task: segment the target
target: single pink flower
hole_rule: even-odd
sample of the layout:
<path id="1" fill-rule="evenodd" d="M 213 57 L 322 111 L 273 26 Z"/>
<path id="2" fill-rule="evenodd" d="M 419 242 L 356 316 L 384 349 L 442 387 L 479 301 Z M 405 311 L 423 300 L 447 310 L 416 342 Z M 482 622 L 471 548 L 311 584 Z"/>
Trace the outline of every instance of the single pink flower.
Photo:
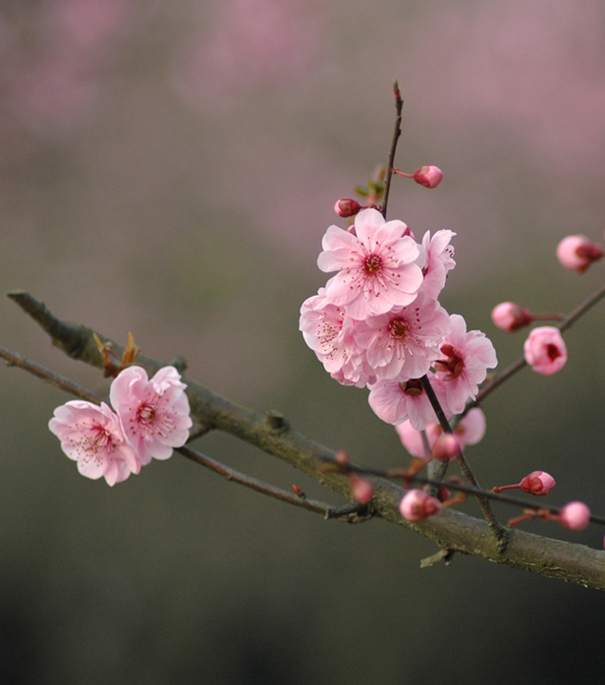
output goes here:
<path id="1" fill-rule="evenodd" d="M 449 316 L 437 301 L 420 294 L 412 304 L 402 308 L 396 308 L 385 314 L 374 316 L 369 316 L 355 325 L 353 335 L 358 345 L 366 350 L 367 362 L 375 372 L 377 378 L 392 379 L 403 381 L 413 378 L 420 378 L 428 372 L 432 362 L 440 357 L 439 345 L 451 328 Z"/>
<path id="2" fill-rule="evenodd" d="M 394 425 L 401 424 L 408 421 L 417 431 L 422 430 L 431 422 L 435 422 L 437 418 L 429 399 L 422 387 L 420 380 L 410 380 L 403 382 L 382 379 L 369 386 L 370 392 L 368 399 L 371 408 L 381 420 Z M 437 392 L 437 387 L 433 389 Z"/>
<path id="3" fill-rule="evenodd" d="M 440 184 L 443 178 L 443 172 L 436 165 L 424 165 L 415 171 L 413 175 L 414 180 L 421 185 L 428 188 L 433 188 Z"/>
<path id="4" fill-rule="evenodd" d="M 450 316 L 452 327 L 451 332 L 446 335 L 440 346 L 443 357 L 434 364 L 439 379 L 445 382 L 446 396 L 449 407 L 454 414 L 462 412 L 467 401 L 474 398 L 478 391 L 478 385 L 485 380 L 487 373 L 487 368 L 494 368 L 497 364 L 497 357 L 491 341 L 480 331 L 474 330 L 467 332 L 465 319 L 461 316 L 455 314 Z"/>
<path id="5" fill-rule="evenodd" d="M 110 486 L 125 480 L 132 473 L 139 474 L 141 462 L 127 443 L 122 425 L 118 417 L 107 404 L 103 403 L 99 406 L 86 401 L 74 400 L 56 408 L 53 417 L 49 422 L 49 429 L 61 440 L 61 448 L 68 457 L 77 462 L 78 470 L 83 476 L 93 479 L 104 477 Z"/>
<path id="6" fill-rule="evenodd" d="M 186 385 L 180 381 L 180 375 L 174 367 L 168 366 L 160 369 L 150 381 L 145 370 L 138 366 L 130 366 L 123 370 L 113 381 L 110 390 L 111 403 L 120 417 L 125 430 L 126 439 L 143 465 L 149 464 L 152 458 L 167 459 L 172 455 L 173 448 L 184 445 L 189 435 L 189 429 L 192 424 L 188 399 L 184 391 Z"/>
<path id="7" fill-rule="evenodd" d="M 594 243 L 582 235 L 571 235 L 563 239 L 557 247 L 557 256 L 559 261 L 564 268 L 577 271 L 582 274 L 592 263 L 601 259 L 605 253 L 599 244 Z"/>
<path id="8" fill-rule="evenodd" d="M 422 281 L 422 264 L 416 263 L 421 254 L 419 247 L 411 237 L 403 235 L 407 225 L 398 220 L 386 222 L 378 210 L 369 208 L 358 213 L 355 218 L 355 234 L 334 226 L 329 227 L 322 241 L 323 250 L 318 257 L 318 267 L 325 272 L 339 271 L 326 285 L 326 297 L 331 304 L 344 307 L 347 313 L 355 319 L 360 320 L 371 314 L 383 314 L 397 306 L 406 306 L 414 301 Z"/>
<path id="9" fill-rule="evenodd" d="M 520 329 L 532 323 L 533 319 L 531 312 L 511 302 L 503 302 L 495 307 L 492 312 L 491 317 L 494 324 L 499 328 L 507 332 L 512 332 Z"/>
<path id="10" fill-rule="evenodd" d="M 559 517 L 559 521 L 562 526 L 570 530 L 577 531 L 583 530 L 589 525 L 591 513 L 589 508 L 585 503 L 578 501 L 574 501 L 565 505 L 561 510 Z"/>
<path id="11" fill-rule="evenodd" d="M 457 265 L 453 258 L 454 252 L 454 247 L 449 243 L 456 234 L 450 230 L 443 229 L 436 232 L 431 240 L 430 232 L 426 232 L 422 240 L 422 246 L 427 254 L 426 263 L 423 269 L 424 280 L 419 291 L 425 294 L 432 298 L 437 299 L 441 291 L 444 288 L 449 272 Z"/>
<path id="12" fill-rule="evenodd" d="M 318 294 L 307 299 L 301 307 L 299 326 L 307 345 L 314 351 L 328 373 L 342 384 L 363 387 L 369 382 L 375 382 L 375 375 L 367 363 L 365 351 L 357 345 L 352 334 L 355 323 L 345 312 L 344 308 L 329 303 L 325 296 L 325 288 L 320 288 Z"/>
<path id="13" fill-rule="evenodd" d="M 543 375 L 551 375 L 561 370 L 565 364 L 568 357 L 566 347 L 560 332 L 557 328 L 548 326 L 533 328 L 524 344 L 524 354 L 526 362 L 531 366 L 534 371 Z"/>
<path id="14" fill-rule="evenodd" d="M 437 513 L 440 508 L 440 503 L 436 498 L 421 490 L 417 489 L 412 489 L 406 493 L 400 502 L 399 507 L 399 511 L 404 519 L 414 522 L 419 522 Z"/>

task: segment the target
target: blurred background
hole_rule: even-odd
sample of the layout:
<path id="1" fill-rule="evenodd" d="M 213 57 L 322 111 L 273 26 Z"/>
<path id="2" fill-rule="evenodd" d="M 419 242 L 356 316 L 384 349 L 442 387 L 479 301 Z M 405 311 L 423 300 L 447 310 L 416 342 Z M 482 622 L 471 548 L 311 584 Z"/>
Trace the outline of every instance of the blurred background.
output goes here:
<path id="1" fill-rule="evenodd" d="M 570 232 L 603 240 L 605 124 L 605 7 L 597 0 L 460 0 L 449 2 L 306 0 L 5 0 L 0 8 L 0 282 L 3 292 L 25 288 L 63 319 L 84 323 L 123 343 L 131 330 L 145 355 L 167 361 L 181 353 L 189 363 L 188 375 L 214 391 L 257 410 L 278 409 L 301 431 L 371 467 L 404 464 L 405 455 L 393 429 L 372 415 L 365 390 L 341 387 L 329 378 L 297 330 L 300 304 L 327 280 L 315 265 L 322 235 L 338 219 L 331 208 L 386 161 L 394 122 L 392 82 L 398 78 L 406 104 L 397 164 L 410 172 L 428 162 L 443 168 L 446 179 L 434 192 L 395 177 L 389 212 L 419 234 L 452 228 L 458 264 L 443 295 L 443 304 L 493 339 L 502 369 L 520 356 L 524 333 L 507 337 L 489 321 L 492 306 L 509 299 L 536 311 L 568 311 L 602 284 L 602 264 L 580 277 L 557 266 L 555 244 Z M 19 370 L 0 370 L 0 494 L 0 679 L 2 683 L 299 684 L 477 682 L 535 684 L 602 683 L 605 594 L 469 558 L 456 557 L 452 565 L 419 570 L 419 560 L 437 551 L 433 543 L 379 520 L 349 527 L 273 501 L 229 483 L 176 455 L 115 487 L 81 478 L 46 427 L 54 408 L 70 398 Z M 546 379 L 526 370 L 486 402 L 487 435 L 467 456 L 486 487 L 518 481 L 533 469 L 548 470 L 559 482 L 549 501 L 557 505 L 579 497 L 603 515 L 605 362 L 602 305 L 566 335 L 571 360 L 560 374 Z M 99 372 L 65 358 L 7 298 L 0 300 L 1 343 L 103 394 L 109 388 Z M 295 482 L 313 497 L 340 502 L 290 468 L 228 436 L 208 435 L 196 445 L 211 457 L 286 488 Z M 524 529 L 602 547 L 603 531 L 596 526 L 572 537 L 552 523 L 531 522 Z M 464 509 L 479 516 L 475 502 Z M 497 510 L 505 521 L 514 511 Z"/>

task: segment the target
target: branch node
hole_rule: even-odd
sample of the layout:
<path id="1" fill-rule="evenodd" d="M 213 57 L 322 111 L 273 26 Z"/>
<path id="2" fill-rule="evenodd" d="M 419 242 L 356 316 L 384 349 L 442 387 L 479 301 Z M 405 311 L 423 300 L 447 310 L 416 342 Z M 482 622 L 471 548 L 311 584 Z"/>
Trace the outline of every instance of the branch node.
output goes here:
<path id="1" fill-rule="evenodd" d="M 455 554 L 455 550 L 444 548 L 442 548 L 435 554 L 425 558 L 420 561 L 420 568 L 426 568 L 434 566 L 443 561 L 447 567 L 452 563 Z"/>
<path id="2" fill-rule="evenodd" d="M 290 428 L 289 424 L 283 415 L 279 412 L 275 410 L 268 410 L 266 417 L 266 422 L 270 429 L 274 431 L 280 432 L 288 430 Z"/>

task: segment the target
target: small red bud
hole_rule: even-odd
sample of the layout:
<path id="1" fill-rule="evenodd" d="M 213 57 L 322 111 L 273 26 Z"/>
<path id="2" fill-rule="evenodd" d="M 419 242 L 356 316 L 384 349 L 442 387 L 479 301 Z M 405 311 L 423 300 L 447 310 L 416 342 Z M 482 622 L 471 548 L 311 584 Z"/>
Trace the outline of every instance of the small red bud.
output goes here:
<path id="1" fill-rule="evenodd" d="M 356 477 L 357 476 L 351 476 L 350 481 L 353 498 L 360 504 L 366 504 L 371 501 L 374 493 L 374 489 L 372 483 L 368 480 Z"/>
<path id="2" fill-rule="evenodd" d="M 399 505 L 399 510 L 403 518 L 413 522 L 421 521 L 433 515 L 438 512 L 440 507 L 439 502 L 436 498 L 418 489 L 412 489 L 403 497 Z"/>
<path id="3" fill-rule="evenodd" d="M 425 165 L 415 171 L 413 177 L 416 182 L 421 185 L 428 188 L 434 188 L 439 185 L 443 178 L 443 173 L 436 165 Z"/>
<path id="4" fill-rule="evenodd" d="M 305 494 L 300 487 L 294 484 L 293 483 L 292 488 L 292 489 L 296 495 L 302 499 L 303 499 L 307 498 Z"/>
<path id="5" fill-rule="evenodd" d="M 353 199 L 349 198 L 340 198 L 334 206 L 334 210 L 339 217 L 347 218 L 356 215 L 362 208 L 359 202 Z"/>
<path id="6" fill-rule="evenodd" d="M 538 496 L 542 496 L 548 494 L 553 489 L 556 484 L 555 479 L 548 473 L 541 471 L 534 471 L 524 478 L 522 480 L 519 485 L 522 490 L 527 493 Z"/>
<path id="7" fill-rule="evenodd" d="M 511 302 L 505 302 L 496 306 L 493 310 L 491 316 L 493 323 L 501 329 L 507 332 L 512 332 L 520 329 L 532 323 L 533 319 L 531 312 Z"/>
<path id="8" fill-rule="evenodd" d="M 335 460 L 337 464 L 344 465 L 348 464 L 349 460 L 348 456 L 347 455 L 344 451 L 340 450 L 338 451 L 337 451 L 335 456 Z"/>
<path id="9" fill-rule="evenodd" d="M 582 235 L 572 235 L 565 238 L 561 241 L 557 247 L 557 257 L 559 261 L 564 268 L 584 273 L 590 264 L 601 259 L 605 254 L 603 250 L 598 244 L 594 243 Z"/>

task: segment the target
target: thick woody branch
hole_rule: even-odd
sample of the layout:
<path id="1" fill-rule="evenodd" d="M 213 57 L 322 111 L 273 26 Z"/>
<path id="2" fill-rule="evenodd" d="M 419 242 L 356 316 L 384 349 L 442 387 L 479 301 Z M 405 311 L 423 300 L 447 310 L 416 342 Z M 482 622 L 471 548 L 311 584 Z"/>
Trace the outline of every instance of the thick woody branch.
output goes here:
<path id="1" fill-rule="evenodd" d="M 476 556 L 494 562 L 597 589 L 605 589 L 605 553 L 585 546 L 530 534 L 516 529 L 511 532 L 504 553 L 486 522 L 447 508 L 421 523 L 411 523 L 401 517 L 397 507 L 404 490 L 387 481 L 376 478 L 373 482 L 376 491 L 371 505 L 375 516 L 415 531 L 434 541 L 443 549 Z M 326 473 L 322 468 L 325 460 L 335 460 L 335 452 L 294 431 L 283 417 L 275 412 L 261 414 L 235 404 L 215 394 L 184 376 L 194 419 L 199 430 L 217 429 L 234 435 L 297 468 L 325 486 L 351 500 L 349 480 L 340 474 Z M 100 367 L 101 361 L 91 328 L 64 323 L 55 317 L 42 305 L 26 293 L 13 293 L 9 296 L 38 322 L 51 337 L 54 344 L 73 358 Z M 138 355 L 137 360 L 152 374 L 164 364 Z M 115 344 L 115 351 L 120 355 L 123 349 Z"/>

